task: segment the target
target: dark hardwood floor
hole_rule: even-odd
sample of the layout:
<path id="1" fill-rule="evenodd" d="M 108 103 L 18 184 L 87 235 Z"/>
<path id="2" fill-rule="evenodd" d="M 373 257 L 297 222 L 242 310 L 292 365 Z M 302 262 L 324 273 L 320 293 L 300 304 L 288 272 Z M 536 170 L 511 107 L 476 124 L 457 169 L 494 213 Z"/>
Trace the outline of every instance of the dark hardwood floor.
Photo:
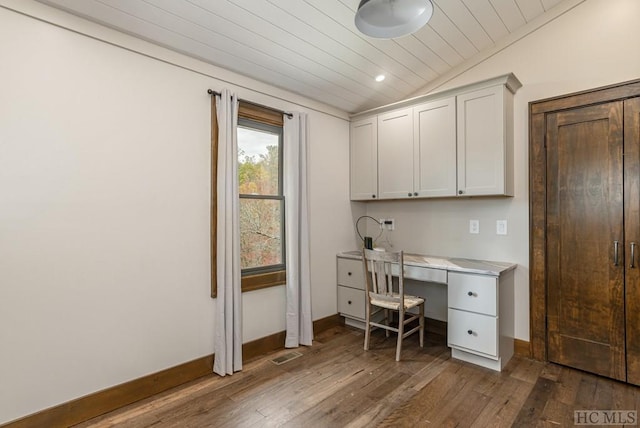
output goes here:
<path id="1" fill-rule="evenodd" d="M 395 338 L 386 339 L 383 332 L 373 332 L 370 352 L 363 351 L 363 332 L 347 327 L 335 327 L 318 336 L 313 347 L 297 349 L 301 356 L 278 366 L 270 360 L 293 351 L 284 350 L 246 363 L 243 371 L 223 378 L 211 375 L 84 423 L 79 427 L 277 427 L 500 427 L 573 426 L 574 410 L 637 410 L 640 399 L 640 388 L 556 365 L 514 357 L 501 373 L 451 359 L 444 336 L 428 333 L 423 350 L 419 348 L 416 334 L 406 340 L 401 362 L 394 362 Z"/>

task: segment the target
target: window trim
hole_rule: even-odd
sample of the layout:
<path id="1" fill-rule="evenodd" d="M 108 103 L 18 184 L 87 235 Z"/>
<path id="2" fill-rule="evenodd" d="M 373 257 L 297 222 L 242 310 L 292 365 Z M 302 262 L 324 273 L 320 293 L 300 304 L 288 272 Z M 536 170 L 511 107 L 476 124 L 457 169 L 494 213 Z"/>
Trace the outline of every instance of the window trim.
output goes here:
<path id="1" fill-rule="evenodd" d="M 211 199 L 210 240 L 211 262 L 211 298 L 217 298 L 217 244 L 217 167 L 218 127 L 215 97 L 211 97 L 212 102 L 211 115 L 211 122 L 212 126 L 211 137 Z M 284 120 L 283 113 L 248 101 L 240 100 L 238 117 L 239 123 L 241 118 L 264 124 L 282 128 L 280 151 L 283 150 Z M 286 269 L 283 265 L 270 272 L 249 273 L 242 276 L 241 283 L 242 293 L 286 284 Z M 285 239 L 284 224 L 284 208 L 282 214 L 283 239 Z M 282 187 L 284 178 L 282 173 L 280 178 Z M 285 251 L 284 242 L 282 251 Z M 286 253 L 282 257 L 286 259 Z"/>
<path id="2" fill-rule="evenodd" d="M 210 168 L 211 171 L 210 184 L 210 270 L 211 274 L 210 279 L 210 294 L 211 298 L 217 298 L 217 171 L 218 149 L 218 127 L 216 101 L 216 96 L 211 96 L 211 145 Z"/>
<path id="3" fill-rule="evenodd" d="M 272 109 L 242 100 L 240 100 L 238 118 L 242 118 L 252 120 L 256 122 L 260 122 L 274 126 L 280 127 L 284 127 L 283 113 Z"/>

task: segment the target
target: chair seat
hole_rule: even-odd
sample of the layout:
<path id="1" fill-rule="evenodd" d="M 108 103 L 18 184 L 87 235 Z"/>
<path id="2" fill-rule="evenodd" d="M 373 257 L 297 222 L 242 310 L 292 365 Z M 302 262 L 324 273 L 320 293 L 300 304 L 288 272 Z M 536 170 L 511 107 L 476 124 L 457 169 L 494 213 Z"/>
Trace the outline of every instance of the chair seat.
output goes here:
<path id="1" fill-rule="evenodd" d="M 398 311 L 400 307 L 400 296 L 398 293 L 388 294 L 380 294 L 370 293 L 370 303 L 375 306 Z M 419 297 L 404 294 L 404 308 L 408 309 L 419 306 L 424 303 L 424 299 Z"/>

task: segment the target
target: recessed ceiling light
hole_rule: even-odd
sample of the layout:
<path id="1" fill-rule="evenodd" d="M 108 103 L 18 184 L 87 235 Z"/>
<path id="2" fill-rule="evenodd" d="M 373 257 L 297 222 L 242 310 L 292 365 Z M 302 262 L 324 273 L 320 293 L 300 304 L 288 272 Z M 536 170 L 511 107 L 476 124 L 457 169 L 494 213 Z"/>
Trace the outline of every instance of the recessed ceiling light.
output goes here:
<path id="1" fill-rule="evenodd" d="M 385 75 L 383 74 L 381 74 L 377 76 L 376 75 L 375 80 L 378 82 L 380 82 L 384 80 L 385 79 Z"/>

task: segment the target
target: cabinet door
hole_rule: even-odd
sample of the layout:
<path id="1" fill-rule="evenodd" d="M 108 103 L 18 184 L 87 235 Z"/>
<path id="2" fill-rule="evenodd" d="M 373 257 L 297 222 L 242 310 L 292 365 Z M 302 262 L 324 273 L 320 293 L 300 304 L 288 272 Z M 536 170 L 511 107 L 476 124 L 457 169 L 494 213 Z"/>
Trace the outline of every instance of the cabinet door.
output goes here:
<path id="1" fill-rule="evenodd" d="M 512 195 L 512 156 L 511 152 L 512 140 L 511 119 L 505 116 L 511 114 L 511 96 L 503 85 L 470 92 L 457 96 L 457 118 L 458 184 L 458 193 L 463 196 L 484 195 Z"/>
<path id="2" fill-rule="evenodd" d="M 377 116 L 372 117 L 351 123 L 350 154 L 350 186 L 351 200 L 369 200 L 377 198 L 377 183 L 378 179 L 377 168 Z"/>
<path id="3" fill-rule="evenodd" d="M 421 197 L 439 197 L 456 195 L 456 119 L 455 96 L 415 106 L 413 110 L 414 120 L 414 192 Z"/>
<path id="4" fill-rule="evenodd" d="M 413 181 L 413 122 L 412 107 L 386 113 L 378 116 L 378 186 L 380 199 L 393 199 L 413 197 L 414 190 Z"/>

